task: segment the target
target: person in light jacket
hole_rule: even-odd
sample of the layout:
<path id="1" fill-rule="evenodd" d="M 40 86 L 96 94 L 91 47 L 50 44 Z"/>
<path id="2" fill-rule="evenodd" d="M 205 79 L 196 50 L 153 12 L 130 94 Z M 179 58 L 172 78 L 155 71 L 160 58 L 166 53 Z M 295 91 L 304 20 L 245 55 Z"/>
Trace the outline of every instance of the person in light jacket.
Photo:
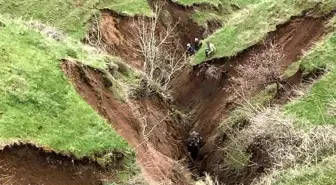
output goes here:
<path id="1" fill-rule="evenodd" d="M 205 53 L 206 57 L 208 57 L 213 54 L 216 50 L 216 49 L 213 43 L 212 43 L 208 41 L 206 42 L 206 46 Z"/>

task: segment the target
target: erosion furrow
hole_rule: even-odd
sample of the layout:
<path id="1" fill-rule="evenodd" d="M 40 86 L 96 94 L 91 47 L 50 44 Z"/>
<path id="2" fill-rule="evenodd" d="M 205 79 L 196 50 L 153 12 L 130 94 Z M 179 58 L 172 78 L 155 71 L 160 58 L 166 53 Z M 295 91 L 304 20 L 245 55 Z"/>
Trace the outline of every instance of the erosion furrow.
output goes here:
<path id="1" fill-rule="evenodd" d="M 263 52 L 268 52 L 266 46 L 273 45 L 281 46 L 285 59 L 280 63 L 284 71 L 290 64 L 298 59 L 303 53 L 306 50 L 325 33 L 325 29 L 324 25 L 328 19 L 327 17 L 321 17 L 317 18 L 311 17 L 298 17 L 292 19 L 287 23 L 278 27 L 276 31 L 271 33 L 263 42 L 248 49 L 236 57 L 230 59 L 226 58 L 214 60 L 206 64 L 194 67 L 194 70 L 184 71 L 185 74 L 178 78 L 176 85 L 176 99 L 179 107 L 188 112 L 195 112 L 194 127 L 193 129 L 200 132 L 206 137 L 212 135 L 211 133 L 215 130 L 225 114 L 235 104 L 239 104 L 242 99 L 241 95 L 248 99 L 253 93 L 258 91 L 258 89 L 251 89 L 249 95 L 237 94 L 240 90 L 240 84 L 234 84 L 232 79 L 237 77 L 237 67 L 248 63 L 252 57 Z M 207 77 L 206 73 L 210 66 L 217 66 L 220 77 L 218 79 Z"/>
<path id="2" fill-rule="evenodd" d="M 261 86 L 250 89 L 247 93 L 241 88 L 240 84 L 236 84 L 232 79 L 238 77 L 237 66 L 248 64 L 252 57 L 259 55 L 263 52 L 268 52 L 267 45 L 274 45 L 281 46 L 281 52 L 285 57 L 280 64 L 284 71 L 292 63 L 298 60 L 303 54 L 305 50 L 307 50 L 326 33 L 325 25 L 331 16 L 315 18 L 306 16 L 304 17 L 298 17 L 294 18 L 287 23 L 278 27 L 276 31 L 269 34 L 263 43 L 257 45 L 247 50 L 238 56 L 231 59 L 218 59 L 210 63 L 225 71 L 225 75 L 216 83 L 226 85 L 224 86 L 217 86 L 214 92 L 215 96 L 210 96 L 204 101 L 199 101 L 200 105 L 195 100 L 196 98 L 188 99 L 188 104 L 193 104 L 202 108 L 197 112 L 193 130 L 200 132 L 206 138 L 216 135 L 219 126 L 223 120 L 229 116 L 229 111 L 236 106 L 244 102 L 264 88 L 266 86 Z M 243 171 L 238 172 L 232 169 L 219 169 L 222 158 L 219 156 L 224 156 L 225 151 L 220 151 L 220 146 L 217 141 L 209 140 L 204 148 L 199 161 L 194 164 L 200 168 L 200 172 L 205 171 L 215 174 L 221 182 L 225 182 L 228 184 L 235 184 L 238 182 L 245 184 L 250 184 L 256 176 L 264 171 L 269 166 L 255 165 L 248 167 Z M 256 157 L 252 151 L 251 163 L 256 164 L 263 164 L 262 156 Z M 206 81 L 202 81 L 198 86 L 200 89 L 204 88 Z M 204 66 L 200 66 L 202 69 Z M 255 83 L 258 84 L 257 80 Z"/>
<path id="3" fill-rule="evenodd" d="M 107 180 L 116 180 L 116 178 L 111 175 L 112 173 L 107 171 L 96 163 L 86 159 L 79 160 L 74 158 L 60 155 L 53 152 L 46 152 L 42 149 L 31 145 L 22 144 L 24 145 L 14 145 L 5 147 L 0 153 L 0 184 L 10 184 L 14 185 L 31 184 L 64 185 L 62 184 L 73 185 L 85 185 L 102 184 L 102 179 Z"/>
<path id="4" fill-rule="evenodd" d="M 185 140 L 189 131 L 194 130 L 198 132 L 204 137 L 206 144 L 202 149 L 198 160 L 193 162 L 192 166 L 198 172 L 206 171 L 218 176 L 220 181 L 228 183 L 233 183 L 237 182 L 248 183 L 255 178 L 258 173 L 264 171 L 259 169 L 246 169 L 245 173 L 238 174 L 234 171 L 218 169 L 218 165 L 221 161 L 221 154 L 216 145 L 209 139 L 216 134 L 218 126 L 221 122 L 236 105 L 249 98 L 266 86 L 260 85 L 250 89 L 246 92 L 241 90 L 242 86 L 233 80 L 240 75 L 237 71 L 239 65 L 248 65 L 250 60 L 255 56 L 269 51 L 268 46 L 275 45 L 281 47 L 280 53 L 285 56 L 284 60 L 278 61 L 283 71 L 293 62 L 297 60 L 311 45 L 322 37 L 326 31 L 324 26 L 329 17 L 315 17 L 304 16 L 292 18 L 289 22 L 279 26 L 276 31 L 268 34 L 264 41 L 246 50 L 235 57 L 217 59 L 193 68 L 188 67 L 172 82 L 175 102 L 169 104 L 159 96 L 153 95 L 131 100 L 127 103 L 118 102 L 108 88 L 104 86 L 102 72 L 86 67 L 70 61 L 64 61 L 62 65 L 63 70 L 75 85 L 77 90 L 91 106 L 107 119 L 120 134 L 135 148 L 137 155 L 137 160 L 143 172 L 147 177 L 155 182 L 160 182 L 168 180 L 176 184 L 188 184 L 190 178 L 183 173 L 178 172 L 176 165 L 180 159 L 188 159 L 187 150 Z M 116 54 L 120 50 L 119 55 L 131 65 L 137 67 L 141 66 L 141 57 L 131 49 L 121 49 L 119 47 L 129 48 L 137 45 L 126 45 L 131 42 L 126 40 L 115 42 L 111 38 L 117 35 L 124 35 L 119 38 L 134 40 L 130 25 L 132 25 L 129 20 L 123 23 L 125 27 L 121 29 L 120 25 L 116 29 L 115 18 L 112 14 L 105 14 L 103 19 L 113 19 L 110 24 L 112 25 L 112 33 L 109 32 L 110 25 L 103 29 L 103 37 L 110 48 L 114 49 Z M 193 27 L 194 23 L 190 22 L 187 15 L 180 16 L 176 11 L 182 14 L 183 10 L 178 11 L 173 5 L 168 3 L 165 8 L 173 18 L 173 22 L 179 22 L 178 30 L 181 45 L 201 35 L 201 29 Z M 178 116 L 173 110 L 174 108 L 189 115 L 187 123 Z M 209 70 L 212 66 L 216 68 L 216 76 L 209 76 Z M 195 35 L 183 35 L 192 29 L 196 29 Z M 257 163 L 259 160 L 250 160 Z"/>

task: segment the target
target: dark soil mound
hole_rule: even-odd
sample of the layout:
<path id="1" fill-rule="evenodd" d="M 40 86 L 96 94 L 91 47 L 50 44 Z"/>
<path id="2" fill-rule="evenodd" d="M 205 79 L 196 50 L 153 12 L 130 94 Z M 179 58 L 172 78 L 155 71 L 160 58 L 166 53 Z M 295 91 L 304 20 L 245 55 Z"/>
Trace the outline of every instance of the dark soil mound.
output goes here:
<path id="1" fill-rule="evenodd" d="M 106 172 L 95 164 L 90 162 L 89 160 L 77 160 L 70 157 L 63 156 L 55 153 L 46 153 L 41 149 L 31 145 L 16 145 L 5 147 L 0 153 L 0 184 L 24 185 L 22 184 L 41 185 L 97 185 L 101 184 L 101 179 L 106 178 L 111 180 L 112 177 L 106 176 Z"/>

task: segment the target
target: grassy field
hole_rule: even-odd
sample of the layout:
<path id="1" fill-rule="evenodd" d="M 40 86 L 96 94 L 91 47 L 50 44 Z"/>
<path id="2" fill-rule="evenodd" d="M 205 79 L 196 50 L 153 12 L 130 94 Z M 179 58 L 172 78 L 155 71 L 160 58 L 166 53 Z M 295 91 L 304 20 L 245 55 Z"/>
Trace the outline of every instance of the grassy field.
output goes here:
<path id="1" fill-rule="evenodd" d="M 325 159 L 321 162 L 311 166 L 301 166 L 288 170 L 280 172 L 276 172 L 278 173 L 276 178 L 272 179 L 266 179 L 270 181 L 264 183 L 264 184 L 281 185 L 330 185 L 335 184 L 336 180 L 335 171 L 334 165 L 336 161 L 336 156 L 332 156 Z"/>
<path id="2" fill-rule="evenodd" d="M 42 146 L 47 146 L 57 151 L 64 153 L 71 153 L 78 157 L 89 156 L 96 153 L 115 150 L 127 152 L 131 151 L 127 144 L 114 130 L 108 123 L 104 120 L 81 98 L 60 69 L 60 59 L 67 57 L 74 57 L 85 63 L 103 69 L 105 56 L 99 54 L 91 53 L 83 48 L 80 43 L 69 40 L 58 42 L 35 31 L 26 26 L 19 20 L 14 21 L 7 17 L 1 16 L 0 21 L 3 25 L 0 29 L 0 73 L 1 77 L 0 82 L 0 142 L 6 144 L 19 141 L 30 142 Z"/>
<path id="3" fill-rule="evenodd" d="M 193 60 L 192 64 L 196 65 L 213 58 L 230 57 L 259 42 L 270 32 L 275 30 L 277 25 L 281 24 L 289 20 L 291 16 L 298 15 L 304 10 L 311 8 L 317 5 L 317 1 L 287 0 L 281 0 L 277 1 L 269 0 L 264 0 L 257 4 L 252 5 L 231 15 L 230 19 L 226 22 L 225 26 L 206 39 L 212 42 L 216 46 L 217 50 L 215 54 L 210 58 L 206 58 L 204 53 L 205 47 L 202 48 L 196 55 Z M 328 12 L 336 7 L 336 2 L 331 0 L 323 0 L 321 6 L 321 11 Z"/>
<path id="4" fill-rule="evenodd" d="M 176 0 L 173 2 L 175 2 L 182 5 L 186 6 L 190 6 L 200 4 L 205 4 L 217 6 L 221 4 L 221 1 L 219 0 Z"/>
<path id="5" fill-rule="evenodd" d="M 72 154 L 78 157 L 91 156 L 96 153 L 116 150 L 131 153 L 132 151 L 127 144 L 104 119 L 97 114 L 79 95 L 59 67 L 61 58 L 73 58 L 95 68 L 106 69 L 106 61 L 116 59 L 105 55 L 92 48 L 83 45 L 78 40 L 86 34 L 86 25 L 91 16 L 96 13 L 98 9 L 107 8 L 129 16 L 133 16 L 138 14 L 150 16 L 152 12 L 146 0 L 67 0 L 39 1 L 35 0 L 13 1 L 0 0 L 0 99 L 0 144 L 4 145 L 19 141 L 28 142 L 47 147 L 66 154 Z M 263 40 L 268 33 L 275 30 L 276 26 L 289 20 L 291 16 L 298 15 L 304 10 L 314 7 L 318 2 L 314 0 L 206 0 L 178 0 L 177 3 L 188 6 L 196 4 L 209 4 L 216 7 L 220 10 L 209 9 L 197 7 L 193 18 L 201 24 L 205 24 L 208 20 L 218 20 L 224 23 L 223 27 L 207 39 L 214 43 L 217 48 L 215 55 L 211 58 L 230 57 Z M 312 127 L 323 125 L 335 125 L 336 119 L 336 31 L 327 36 L 312 48 L 297 64 L 306 74 L 321 68 L 328 68 L 328 73 L 312 85 L 306 95 L 286 105 L 284 109 L 288 114 Z M 334 171 L 335 155 L 319 163 L 308 166 L 299 165 L 288 169 L 281 169 L 279 174 L 272 180 L 271 184 L 278 185 L 311 184 L 323 185 L 332 184 L 336 181 Z M 65 36 L 60 42 L 38 32 L 25 21 L 31 19 L 36 19 L 65 31 L 70 37 Z M 248 163 L 248 156 L 239 151 L 246 151 L 240 143 L 229 143 L 227 160 L 233 168 L 240 169 Z M 252 99 L 252 103 L 259 106 L 274 96 L 273 87 Z M 237 109 L 224 124 L 230 128 L 238 121 L 246 119 L 247 115 Z M 326 13 L 336 8 L 336 0 L 321 0 L 320 11 Z M 120 100 L 126 100 L 123 84 L 116 83 L 111 91 Z M 193 64 L 199 64 L 206 60 L 203 47 L 193 59 Z M 137 77 L 133 73 L 128 75 L 127 84 L 132 83 Z M 336 30 L 336 17 L 330 22 L 330 29 Z M 23 19 L 12 19 L 19 16 Z"/>
<path id="6" fill-rule="evenodd" d="M 189 6 L 202 4 L 205 5 L 213 5 L 217 7 L 221 6 L 230 5 L 240 6 L 247 5 L 257 2 L 261 0 L 177 0 L 173 1 L 175 2 L 182 5 Z"/>
<path id="7" fill-rule="evenodd" d="M 336 46 L 336 32 L 331 34 L 322 41 L 316 45 L 313 49 L 309 51 L 301 61 L 299 61 L 301 64 L 301 68 L 306 74 L 320 68 L 327 68 L 328 70 L 327 74 L 325 75 L 313 85 L 306 96 L 298 100 L 293 102 L 286 106 L 288 113 L 294 114 L 299 118 L 304 120 L 312 124 L 331 124 L 335 125 L 336 121 L 336 80 L 336 52 L 335 54 Z"/>
<path id="8" fill-rule="evenodd" d="M 195 12 L 192 16 L 192 17 L 197 23 L 201 25 L 206 26 L 208 21 L 214 21 L 219 22 L 223 24 L 228 20 L 229 16 L 230 15 L 240 9 L 246 8 L 252 4 L 256 4 L 262 0 L 212 0 L 214 1 L 208 0 L 177 0 L 175 2 L 185 6 L 200 5 L 205 5 L 203 6 L 198 6 L 194 7 Z"/>
<path id="9" fill-rule="evenodd" d="M 146 0 L 86 0 L 88 1 L 80 0 L 32 0 L 14 1 L 0 0 L 0 13 L 8 13 L 15 17 L 22 17 L 26 19 L 36 19 L 59 28 L 69 33 L 76 38 L 82 38 L 86 33 L 86 24 L 94 13 L 96 13 L 98 9 L 108 8 L 122 14 L 131 16 L 138 14 L 150 16 L 152 12 Z"/>

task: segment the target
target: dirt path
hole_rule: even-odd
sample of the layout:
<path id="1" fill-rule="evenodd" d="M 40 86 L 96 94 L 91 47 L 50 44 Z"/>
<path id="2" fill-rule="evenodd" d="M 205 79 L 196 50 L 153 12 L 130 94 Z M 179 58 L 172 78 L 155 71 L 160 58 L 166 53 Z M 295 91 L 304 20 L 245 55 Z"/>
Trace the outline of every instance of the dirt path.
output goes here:
<path id="1" fill-rule="evenodd" d="M 15 145 L 11 147 L 5 147 L 0 153 L 0 184 L 23 185 L 23 184 L 40 185 L 97 185 L 101 184 L 101 179 L 105 178 L 111 180 L 115 178 L 110 175 L 106 175 L 106 172 L 96 165 L 88 160 L 74 160 L 70 157 L 66 157 L 53 153 L 46 153 L 40 149 L 30 145 Z"/>

